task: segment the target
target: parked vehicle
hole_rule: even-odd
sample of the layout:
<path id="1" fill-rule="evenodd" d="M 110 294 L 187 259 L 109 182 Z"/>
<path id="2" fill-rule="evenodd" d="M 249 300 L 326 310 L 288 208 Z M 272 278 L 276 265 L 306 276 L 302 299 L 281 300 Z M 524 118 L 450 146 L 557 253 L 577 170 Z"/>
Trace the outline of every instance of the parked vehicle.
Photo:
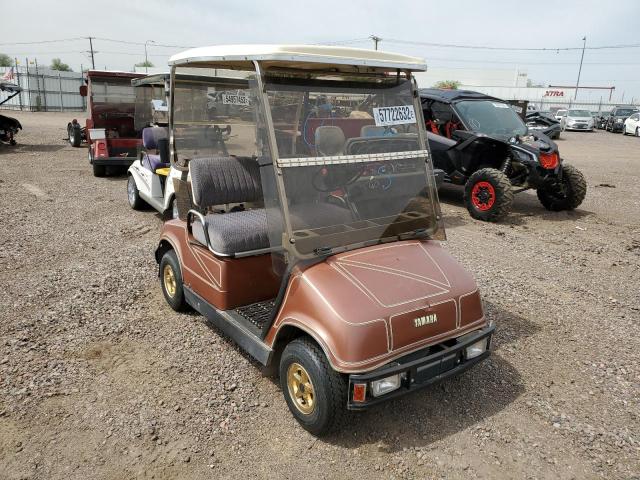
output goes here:
<path id="1" fill-rule="evenodd" d="M 169 60 L 174 75 L 202 70 L 190 84 L 191 91 L 178 96 L 172 84 L 170 131 L 172 165 L 183 173 L 176 181 L 180 220 L 165 221 L 156 255 L 163 294 L 173 310 L 193 307 L 272 373 L 279 373 L 282 390 L 290 410 L 301 426 L 317 436 L 340 427 L 346 410 L 361 410 L 443 380 L 487 358 L 494 326 L 484 316 L 476 282 L 434 239 L 443 238 L 441 215 L 419 102 L 412 72 L 426 69 L 423 59 L 376 51 L 335 47 L 254 45 L 204 47 L 177 54 Z M 251 121 L 211 115 L 203 96 L 215 80 L 206 76 L 217 69 L 236 69 L 246 73 L 249 81 L 243 91 L 254 114 Z M 237 134 L 224 157 L 209 141 L 206 131 L 229 122 Z M 339 101 L 341 115 L 332 113 Z M 193 204 L 188 213 L 182 206 Z"/>
<path id="2" fill-rule="evenodd" d="M 540 112 L 535 111 L 527 113 L 526 124 L 530 132 L 540 132 L 552 139 L 559 139 L 562 129 L 560 123 L 553 117 Z"/>
<path id="3" fill-rule="evenodd" d="M 134 128 L 135 98 L 131 80 L 145 75 L 125 72 L 89 70 L 87 74 L 87 85 L 80 86 L 80 94 L 88 98 L 88 115 L 84 128 L 75 118 L 67 124 L 68 142 L 75 147 L 80 147 L 84 141 L 88 146 L 88 159 L 93 168 L 94 176 L 101 177 L 105 175 L 107 167 L 129 167 L 136 158 L 141 141 L 141 132 Z"/>
<path id="4" fill-rule="evenodd" d="M 581 204 L 586 194 L 586 182 L 580 171 L 574 167 L 563 162 L 556 144 L 544 134 L 530 130 L 505 101 L 476 92 L 461 90 L 420 89 L 420 95 L 435 167 L 443 169 L 446 174 L 445 181 L 464 186 L 464 202 L 471 216 L 483 221 L 498 221 L 510 212 L 515 193 L 534 188 L 542 205 L 549 210 L 556 211 L 573 209 Z"/>
<path id="5" fill-rule="evenodd" d="M 17 143 L 14 137 L 22 127 L 19 121 L 15 118 L 3 115 L 0 115 L 0 142 L 7 143 L 12 146 L 16 145 Z M 20 86 L 7 81 L 0 79 L 0 91 L 7 95 L 4 99 L 0 99 L 0 105 L 1 105 L 7 102 L 12 98 L 19 94 L 22 90 Z"/>
<path id="6" fill-rule="evenodd" d="M 606 127 L 608 119 L 608 115 L 604 115 L 600 114 L 596 119 L 596 120 L 595 124 L 598 129 L 606 129 Z"/>
<path id="7" fill-rule="evenodd" d="M 607 119 L 606 130 L 610 132 L 618 133 L 623 131 L 624 123 L 627 118 L 638 111 L 638 109 L 634 107 L 616 106 L 611 111 Z"/>
<path id="8" fill-rule="evenodd" d="M 590 111 L 586 110 L 578 109 L 568 109 L 566 116 L 565 130 L 570 130 L 583 131 L 587 130 L 592 132 L 594 129 L 594 121 Z"/>
<path id="9" fill-rule="evenodd" d="M 132 80 L 136 95 L 135 126 L 137 130 L 142 130 L 142 150 L 139 156 L 128 169 L 127 195 L 130 206 L 134 209 L 141 209 L 148 205 L 163 214 L 164 218 L 178 218 L 178 209 L 175 195 L 173 179 L 181 177 L 181 171 L 171 168 L 169 157 L 168 130 L 168 109 L 170 74 L 159 74 Z M 237 96 L 229 98 L 229 87 L 240 86 L 245 92 L 248 84 L 246 80 L 238 79 L 218 78 L 209 80 L 207 95 L 201 98 L 206 100 L 209 116 L 219 111 L 221 115 L 228 116 L 233 111 L 229 107 L 230 102 L 238 101 Z M 218 147 L 217 155 L 227 156 L 226 142 L 230 139 L 231 129 L 230 124 L 221 128 L 215 125 L 208 133 L 212 148 L 214 144 Z M 182 93 L 184 84 L 190 92 L 191 76 L 180 76 L 175 79 L 178 95 Z"/>
<path id="10" fill-rule="evenodd" d="M 564 131 L 566 127 L 566 120 L 567 110 L 565 109 L 558 109 L 555 114 L 555 118 L 560 124 L 562 130 Z"/>
<path id="11" fill-rule="evenodd" d="M 631 135 L 640 136 L 640 113 L 635 113 L 627 118 L 624 123 L 623 128 L 623 135 Z"/>

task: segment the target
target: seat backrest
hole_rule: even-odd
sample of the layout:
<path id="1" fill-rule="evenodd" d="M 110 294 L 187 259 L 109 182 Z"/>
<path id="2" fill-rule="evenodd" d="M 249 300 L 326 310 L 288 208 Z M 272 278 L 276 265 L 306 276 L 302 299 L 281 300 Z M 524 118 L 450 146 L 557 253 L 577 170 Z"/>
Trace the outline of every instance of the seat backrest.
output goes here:
<path id="1" fill-rule="evenodd" d="M 343 130 L 337 126 L 318 126 L 315 132 L 315 143 L 318 154 L 324 156 L 338 155 L 343 153 L 346 139 Z"/>
<path id="2" fill-rule="evenodd" d="M 145 149 L 152 150 L 158 148 L 158 141 L 161 139 L 168 139 L 168 129 L 165 127 L 147 127 L 143 129 L 142 136 L 143 145 Z"/>
<path id="3" fill-rule="evenodd" d="M 208 158 L 195 158 L 190 161 L 189 165 L 193 195 L 193 199 L 196 205 L 202 208 L 231 203 L 253 202 L 263 200 L 262 187 L 258 162 L 254 158 L 244 157 L 210 157 Z"/>
<path id="4" fill-rule="evenodd" d="M 361 128 L 361 132 L 360 137 L 377 137 L 384 136 L 385 132 L 385 127 L 383 126 L 370 125 L 366 125 Z"/>

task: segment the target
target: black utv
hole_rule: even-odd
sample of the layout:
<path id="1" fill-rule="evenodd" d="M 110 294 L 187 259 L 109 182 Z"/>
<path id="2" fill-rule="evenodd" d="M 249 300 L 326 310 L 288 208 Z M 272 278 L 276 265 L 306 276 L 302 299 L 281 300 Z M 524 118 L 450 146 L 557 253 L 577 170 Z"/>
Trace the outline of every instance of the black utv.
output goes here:
<path id="1" fill-rule="evenodd" d="M 420 89 L 420 95 L 434 166 L 445 171 L 445 181 L 464 186 L 464 202 L 471 216 L 479 220 L 496 221 L 509 213 L 515 194 L 528 189 L 536 189 L 538 198 L 544 207 L 552 211 L 569 210 L 580 206 L 586 194 L 586 182 L 581 172 L 561 159 L 557 145 L 548 137 L 539 131 L 530 131 L 522 120 L 507 102 L 476 92 L 460 90 Z"/>

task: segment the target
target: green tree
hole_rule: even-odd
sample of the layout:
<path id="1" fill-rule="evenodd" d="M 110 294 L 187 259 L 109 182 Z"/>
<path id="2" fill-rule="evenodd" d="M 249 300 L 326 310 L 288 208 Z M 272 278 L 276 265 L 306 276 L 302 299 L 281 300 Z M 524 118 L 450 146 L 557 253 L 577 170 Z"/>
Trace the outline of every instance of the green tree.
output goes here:
<path id="1" fill-rule="evenodd" d="M 14 63 L 12 59 L 8 55 L 0 53 L 0 67 L 9 67 L 13 66 Z"/>
<path id="2" fill-rule="evenodd" d="M 444 81 L 439 81 L 434 84 L 434 88 L 448 89 L 453 90 L 457 90 L 458 88 L 461 84 L 461 82 L 453 80 L 442 80 Z"/>
<path id="3" fill-rule="evenodd" d="M 150 61 L 146 60 L 148 61 L 145 61 L 135 64 L 136 67 L 154 67 L 154 64 Z"/>
<path id="4" fill-rule="evenodd" d="M 63 71 L 68 72 L 73 70 L 66 64 L 62 62 L 60 58 L 53 58 L 52 61 L 50 68 L 53 70 Z"/>

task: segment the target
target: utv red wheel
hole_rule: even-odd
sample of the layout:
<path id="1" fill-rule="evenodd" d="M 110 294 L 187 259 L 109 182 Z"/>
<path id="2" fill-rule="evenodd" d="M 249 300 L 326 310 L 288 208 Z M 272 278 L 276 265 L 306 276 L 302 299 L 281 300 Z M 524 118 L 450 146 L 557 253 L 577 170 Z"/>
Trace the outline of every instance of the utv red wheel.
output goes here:
<path id="1" fill-rule="evenodd" d="M 486 181 L 482 181 L 475 183 L 472 189 L 472 202 L 477 209 L 481 211 L 486 211 L 491 209 L 495 202 L 496 195 L 495 190 L 492 184 Z"/>
<path id="2" fill-rule="evenodd" d="M 465 184 L 464 197 L 465 205 L 471 216 L 479 220 L 488 221 L 496 221 L 508 214 L 512 204 L 514 195 L 510 180 L 504 173 L 499 170 L 491 168 L 482 168 L 471 175 Z"/>

